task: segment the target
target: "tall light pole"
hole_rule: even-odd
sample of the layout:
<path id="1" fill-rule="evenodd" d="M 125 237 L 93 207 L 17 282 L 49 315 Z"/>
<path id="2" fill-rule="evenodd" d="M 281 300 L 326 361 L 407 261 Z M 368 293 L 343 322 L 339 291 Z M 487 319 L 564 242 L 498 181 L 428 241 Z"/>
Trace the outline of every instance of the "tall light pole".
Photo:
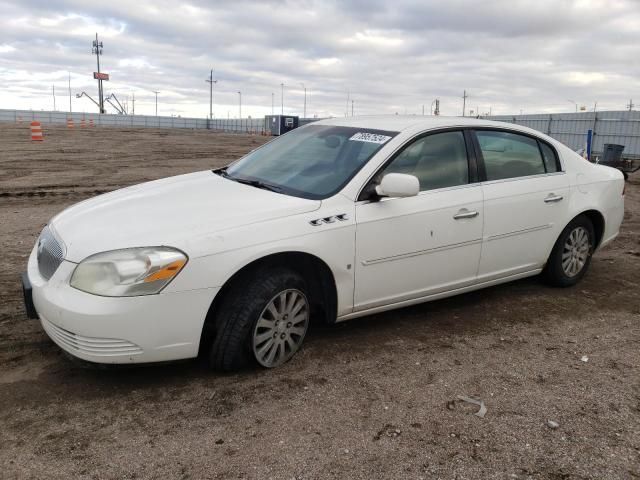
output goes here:
<path id="1" fill-rule="evenodd" d="M 303 84 L 305 83 L 301 83 L 302 86 L 304 90 L 304 105 L 303 114 L 303 118 L 306 118 L 306 112 L 307 94 L 307 90 L 305 85 Z"/>
<path id="2" fill-rule="evenodd" d="M 239 117 L 241 120 L 242 116 L 242 95 L 241 91 L 238 91 L 239 99 Z"/>
<path id="3" fill-rule="evenodd" d="M 158 107 L 157 109 L 158 101 L 158 95 L 159 91 L 153 91 L 153 92 L 155 95 L 155 116 L 159 115 L 158 114 Z"/>
<path id="4" fill-rule="evenodd" d="M 570 100 L 569 98 L 568 102 L 573 103 L 575 106 L 575 113 L 579 112 L 578 111 L 578 102 L 577 104 L 574 100 Z"/>
<path id="5" fill-rule="evenodd" d="M 210 74 L 210 78 L 204 81 L 210 83 L 210 113 L 209 118 L 213 120 L 213 85 L 218 81 L 213 79 L 213 69 L 211 69 Z"/>
<path id="6" fill-rule="evenodd" d="M 96 32 L 96 38 L 92 45 L 92 54 L 94 53 L 96 55 L 97 63 L 97 73 L 100 74 L 100 63 L 99 59 L 102 54 L 103 48 L 103 43 L 98 41 L 98 35 Z M 102 79 L 98 77 L 99 108 L 101 114 L 107 113 L 104 107 L 104 97 Z"/>
<path id="7" fill-rule="evenodd" d="M 281 115 L 284 115 L 284 83 L 281 83 Z"/>

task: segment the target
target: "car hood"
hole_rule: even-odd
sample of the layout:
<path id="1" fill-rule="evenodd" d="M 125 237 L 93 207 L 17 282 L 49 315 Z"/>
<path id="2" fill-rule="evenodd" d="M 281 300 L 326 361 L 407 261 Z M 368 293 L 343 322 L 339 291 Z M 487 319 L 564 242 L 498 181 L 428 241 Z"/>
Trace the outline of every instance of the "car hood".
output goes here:
<path id="1" fill-rule="evenodd" d="M 77 263 L 90 255 L 104 251 L 141 246 L 171 246 L 184 250 L 191 258 L 212 253 L 205 246 L 215 244 L 218 232 L 250 224 L 309 212 L 318 208 L 322 202 L 284 195 L 228 180 L 210 171 L 205 171 L 158 180 L 122 189 L 81 202 L 65 210 L 50 221 L 50 225 L 66 246 L 65 260 Z"/>

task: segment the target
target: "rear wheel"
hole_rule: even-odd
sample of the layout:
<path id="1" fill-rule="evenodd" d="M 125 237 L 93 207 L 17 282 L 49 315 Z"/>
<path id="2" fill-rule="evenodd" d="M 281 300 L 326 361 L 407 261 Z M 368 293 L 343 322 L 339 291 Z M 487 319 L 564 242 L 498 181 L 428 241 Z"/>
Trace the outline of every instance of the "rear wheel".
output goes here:
<path id="1" fill-rule="evenodd" d="M 311 309 L 305 280 L 298 274 L 286 268 L 271 268 L 257 271 L 244 282 L 237 282 L 226 295 L 216 316 L 216 334 L 209 355 L 209 363 L 213 368 L 223 371 L 231 371 L 256 363 L 267 368 L 274 368 L 290 360 L 301 347 L 310 322 Z"/>
<path id="2" fill-rule="evenodd" d="M 564 287 L 575 285 L 585 274 L 589 267 L 595 244 L 593 239 L 595 238 L 593 225 L 588 217 L 582 215 L 575 218 L 562 232 L 555 244 L 544 271 L 544 275 L 548 283 L 555 286 Z"/>

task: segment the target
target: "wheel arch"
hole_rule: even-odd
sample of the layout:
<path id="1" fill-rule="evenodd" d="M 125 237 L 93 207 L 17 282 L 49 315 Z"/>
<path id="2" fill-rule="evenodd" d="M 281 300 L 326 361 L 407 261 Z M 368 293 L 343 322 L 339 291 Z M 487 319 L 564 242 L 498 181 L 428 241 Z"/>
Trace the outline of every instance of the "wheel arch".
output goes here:
<path id="1" fill-rule="evenodd" d="M 201 335 L 199 351 L 201 355 L 215 338 L 216 330 L 215 318 L 223 300 L 230 290 L 248 280 L 259 270 L 277 267 L 287 267 L 300 274 L 309 284 L 313 316 L 327 323 L 334 323 L 337 316 L 337 288 L 334 275 L 328 264 L 318 257 L 310 253 L 299 251 L 285 251 L 269 254 L 253 260 L 240 268 L 226 280 L 212 302 L 206 315 Z"/>
<path id="2" fill-rule="evenodd" d="M 571 221 L 572 221 L 579 216 L 582 215 L 586 216 L 591 222 L 594 228 L 595 239 L 594 240 L 594 250 L 598 248 L 603 238 L 605 230 L 605 219 L 603 214 L 599 211 L 595 209 L 588 209 L 573 217 Z"/>

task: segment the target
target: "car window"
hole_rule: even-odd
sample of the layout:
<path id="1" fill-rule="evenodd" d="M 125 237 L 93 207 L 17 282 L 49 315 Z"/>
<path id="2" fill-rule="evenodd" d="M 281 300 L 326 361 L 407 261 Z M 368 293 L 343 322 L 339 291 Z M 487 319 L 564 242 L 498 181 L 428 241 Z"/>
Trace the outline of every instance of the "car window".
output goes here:
<path id="1" fill-rule="evenodd" d="M 550 173 L 559 171 L 557 157 L 555 152 L 550 146 L 543 142 L 539 142 L 545 166 L 547 173 Z"/>
<path id="2" fill-rule="evenodd" d="M 467 184 L 469 180 L 469 173 L 466 147 L 463 133 L 459 131 L 454 131 L 433 134 L 420 138 L 409 145 L 384 169 L 383 174 L 392 173 L 401 173 L 414 175 L 419 179 L 421 191 Z"/>
<path id="3" fill-rule="evenodd" d="M 487 180 L 503 179 L 541 174 L 545 174 L 545 166 L 536 140 L 528 136 L 502 131 L 478 130 L 476 134 L 483 157 Z"/>

